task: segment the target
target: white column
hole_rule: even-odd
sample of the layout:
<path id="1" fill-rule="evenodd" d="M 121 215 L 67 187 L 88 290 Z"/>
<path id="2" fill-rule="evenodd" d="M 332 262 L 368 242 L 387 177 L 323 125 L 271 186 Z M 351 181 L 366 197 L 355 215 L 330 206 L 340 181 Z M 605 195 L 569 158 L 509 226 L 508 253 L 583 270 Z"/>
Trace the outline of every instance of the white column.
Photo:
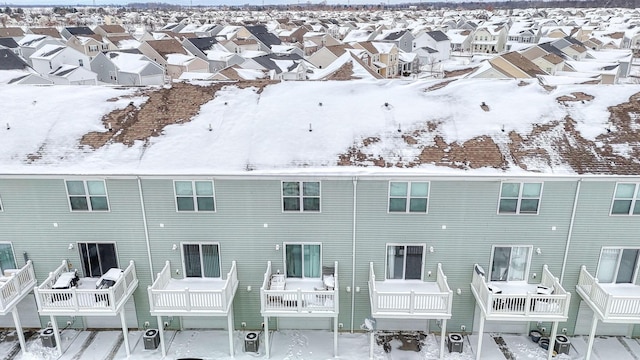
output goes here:
<path id="1" fill-rule="evenodd" d="M 442 360 L 444 358 L 446 331 L 446 329 L 447 319 L 443 319 L 441 322 L 441 336 L 440 353 L 440 357 L 438 357 Z"/>
<path id="2" fill-rule="evenodd" d="M 338 316 L 334 317 L 334 353 L 333 351 L 334 357 L 336 357 L 338 356 Z"/>
<path id="3" fill-rule="evenodd" d="M 372 360 L 373 360 L 374 350 L 374 329 L 370 330 L 370 341 L 369 352 L 369 359 Z"/>
<path id="4" fill-rule="evenodd" d="M 161 350 L 162 354 L 162 358 L 166 358 L 166 347 L 165 342 L 164 327 L 163 325 L 162 316 L 157 316 L 157 321 L 159 333 Z"/>
<path id="5" fill-rule="evenodd" d="M 264 323 L 265 341 L 265 345 L 266 355 L 268 359 L 270 356 L 270 347 L 269 332 L 268 321 L 268 317 L 264 317 Z"/>
<path id="6" fill-rule="evenodd" d="M 549 341 L 549 346 L 547 360 L 552 360 L 555 344 L 556 337 L 557 333 L 558 323 L 556 320 L 552 325 L 552 329 Z"/>
<path id="7" fill-rule="evenodd" d="M 233 305 L 231 305 L 229 309 L 228 316 L 227 315 L 228 321 L 228 326 L 229 346 L 230 356 L 233 357 L 235 353 L 233 336 L 234 332 L 234 326 Z"/>
<path id="8" fill-rule="evenodd" d="M 480 360 L 481 350 L 483 338 L 483 334 L 485 318 L 483 314 L 481 314 L 478 335 L 478 343 L 476 351 L 476 360 Z"/>
<path id="9" fill-rule="evenodd" d="M 124 308 L 120 311 L 120 315 L 123 333 L 124 339 L 124 345 L 126 349 L 127 358 L 128 357 L 130 357 L 131 353 L 130 355 L 131 350 L 129 346 L 128 331 L 126 321 Z"/>
<path id="10" fill-rule="evenodd" d="M 13 308 L 12 313 L 13 318 L 15 326 L 19 340 L 19 343 L 22 350 L 23 354 L 27 352 L 25 339 L 18 312 L 17 307 L 17 306 Z"/>
<path id="11" fill-rule="evenodd" d="M 55 317 L 51 314 L 50 319 L 54 333 L 54 337 L 56 341 L 56 345 L 58 352 L 60 356 L 62 355 L 61 338 L 59 332 L 58 324 L 57 323 Z"/>
<path id="12" fill-rule="evenodd" d="M 592 324 L 589 336 L 589 338 L 585 360 L 590 360 L 590 359 L 592 352 L 593 343 L 594 343 L 595 334 L 598 322 L 597 316 L 594 310 L 593 320 L 592 318 Z"/>

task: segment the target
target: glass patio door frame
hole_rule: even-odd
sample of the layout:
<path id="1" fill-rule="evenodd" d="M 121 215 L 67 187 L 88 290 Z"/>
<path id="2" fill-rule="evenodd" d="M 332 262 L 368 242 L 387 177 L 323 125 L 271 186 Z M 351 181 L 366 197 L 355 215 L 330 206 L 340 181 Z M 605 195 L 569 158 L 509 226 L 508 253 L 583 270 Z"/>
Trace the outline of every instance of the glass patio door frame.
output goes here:
<path id="1" fill-rule="evenodd" d="M 302 276 L 292 278 L 299 278 L 303 279 L 308 278 L 321 278 L 322 276 L 323 253 L 322 246 L 322 242 L 284 242 L 283 245 L 283 254 L 284 274 L 288 277 L 288 273 L 287 250 L 287 246 L 301 245 L 301 256 Z M 307 276 L 305 273 L 305 255 L 304 251 L 305 246 L 319 246 L 320 250 L 320 256 L 319 263 L 317 271 L 319 276 L 315 277 Z"/>
<path id="2" fill-rule="evenodd" d="M 192 241 L 190 242 L 181 242 L 180 245 L 182 261 L 183 273 L 183 278 L 194 278 L 211 279 L 215 279 L 222 278 L 222 269 L 220 247 L 219 243 L 215 242 L 204 242 Z M 211 276 L 204 276 L 204 268 L 205 270 L 204 258 L 202 249 L 203 245 L 211 245 L 217 247 L 218 265 L 218 276 L 213 277 Z M 185 252 L 185 245 L 199 245 L 200 271 L 200 276 L 187 276 L 187 258 Z"/>
<path id="3" fill-rule="evenodd" d="M 495 281 L 518 282 L 527 282 L 528 280 L 531 263 L 533 249 L 533 245 L 508 245 L 492 245 L 491 257 L 489 262 L 490 268 L 489 281 Z M 512 273 L 511 269 L 512 265 L 512 257 L 514 248 L 527 248 L 526 262 L 525 267 L 523 271 L 523 279 L 511 280 L 510 277 Z M 506 279 L 494 279 L 494 268 L 495 252 L 497 248 L 510 248 L 510 251 L 506 269 L 507 273 L 505 274 L 507 275 Z"/>
<path id="4" fill-rule="evenodd" d="M 631 284 L 635 284 L 637 279 L 638 270 L 640 266 L 640 248 L 634 247 L 602 247 L 599 257 L 598 263 L 598 267 L 596 273 L 596 277 L 600 283 L 606 283 L 616 284 L 621 283 L 628 283 L 626 282 L 618 282 L 617 279 L 620 272 L 620 267 L 622 260 L 623 254 L 625 250 L 633 250 L 637 251 L 635 262 L 632 270 L 633 272 L 631 278 Z M 601 269 L 603 255 L 605 250 L 618 250 L 619 252 L 617 256 L 614 272 L 612 277 L 612 281 L 601 281 L 599 277 Z"/>
<path id="5" fill-rule="evenodd" d="M 397 243 L 387 243 L 385 246 L 385 281 L 414 281 L 416 280 L 423 281 L 424 277 L 424 273 L 426 250 L 426 244 Z M 401 279 L 389 278 L 389 251 L 390 247 L 404 247 L 403 262 L 402 277 Z M 422 249 L 421 259 L 420 266 L 420 279 L 406 279 L 407 273 L 407 247 L 417 247 Z"/>

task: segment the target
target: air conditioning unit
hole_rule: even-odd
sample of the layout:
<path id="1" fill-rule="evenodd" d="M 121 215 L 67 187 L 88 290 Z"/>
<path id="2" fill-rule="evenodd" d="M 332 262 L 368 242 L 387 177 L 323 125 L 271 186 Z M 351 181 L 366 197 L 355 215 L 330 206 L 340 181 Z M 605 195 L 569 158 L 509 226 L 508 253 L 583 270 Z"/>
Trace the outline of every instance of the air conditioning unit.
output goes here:
<path id="1" fill-rule="evenodd" d="M 567 354 L 568 356 L 570 349 L 570 342 L 568 338 L 566 336 L 562 335 L 557 335 L 556 338 L 554 345 L 554 351 L 558 354 Z"/>
<path id="2" fill-rule="evenodd" d="M 247 352 L 252 352 L 257 353 L 259 349 L 259 334 L 256 332 L 248 332 L 245 337 L 244 347 L 244 351 Z"/>
<path id="3" fill-rule="evenodd" d="M 146 330 L 143 336 L 144 346 L 145 350 L 156 350 L 160 343 L 159 331 L 156 329 L 149 329 L 147 330 Z"/>
<path id="4" fill-rule="evenodd" d="M 464 341 L 462 335 L 457 333 L 452 333 L 448 334 L 448 349 L 450 353 L 453 352 L 463 353 L 463 345 Z"/>
<path id="5" fill-rule="evenodd" d="M 40 336 L 42 342 L 42 346 L 52 348 L 56 347 L 56 343 L 55 334 L 53 328 L 49 327 L 50 328 L 46 328 L 41 331 Z"/>

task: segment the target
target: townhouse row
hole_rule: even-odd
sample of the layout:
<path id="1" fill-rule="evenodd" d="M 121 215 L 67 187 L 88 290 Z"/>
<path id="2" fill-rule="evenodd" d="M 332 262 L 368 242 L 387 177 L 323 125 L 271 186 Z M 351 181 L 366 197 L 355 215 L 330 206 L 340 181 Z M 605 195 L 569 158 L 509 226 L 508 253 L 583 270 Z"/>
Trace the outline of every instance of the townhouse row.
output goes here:
<path id="1" fill-rule="evenodd" d="M 463 332 L 526 332 L 537 327 L 570 334 L 640 335 L 640 288 L 636 285 L 640 251 L 640 178 L 619 176 L 464 176 L 327 173 L 289 174 L 206 175 L 83 176 L 71 175 L 7 175 L 0 177 L 0 267 L 6 275 L 3 286 L 14 286 L 0 302 L 3 306 L 3 326 L 13 326 L 16 316 L 25 327 L 66 326 L 93 328 L 200 328 L 255 329 L 320 328 L 345 331 L 358 331 L 366 318 L 375 319 L 377 329 Z M 96 289 L 96 282 L 113 267 L 124 270 L 113 286 Z M 20 281 L 11 275 L 21 268 L 32 276 Z M 60 281 L 72 279 L 77 270 L 78 282 L 61 286 Z M 29 294 L 37 280 L 34 295 Z"/>

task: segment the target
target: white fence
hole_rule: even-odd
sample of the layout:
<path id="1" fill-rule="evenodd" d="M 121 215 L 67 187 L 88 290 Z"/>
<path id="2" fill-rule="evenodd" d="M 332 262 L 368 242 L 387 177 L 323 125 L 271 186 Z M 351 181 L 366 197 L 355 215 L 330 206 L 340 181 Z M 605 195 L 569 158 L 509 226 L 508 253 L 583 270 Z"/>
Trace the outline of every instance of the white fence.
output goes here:
<path id="1" fill-rule="evenodd" d="M 442 315 L 451 315 L 452 301 L 453 294 L 448 285 L 446 276 L 444 274 L 441 264 L 438 263 L 436 281 L 439 292 L 418 292 L 414 291 L 400 292 L 387 292 L 379 291 L 376 286 L 376 279 L 372 261 L 371 261 L 369 275 L 369 288 L 372 313 L 374 316 L 378 313 L 385 313 L 410 314 L 435 316 Z"/>
<path id="2" fill-rule="evenodd" d="M 629 322 L 637 321 L 640 317 L 640 288 L 638 286 L 637 295 L 613 295 L 606 290 L 599 284 L 598 279 L 594 277 L 587 271 L 585 266 L 582 266 L 580 272 L 577 286 L 583 294 L 587 296 L 593 304 L 597 307 L 599 312 L 603 315 L 605 320 L 613 318 L 622 318 L 629 319 Z"/>
<path id="3" fill-rule="evenodd" d="M 472 286 L 477 296 L 476 301 L 483 307 L 488 318 L 492 315 L 519 315 L 523 317 L 537 317 L 553 319 L 554 318 L 562 319 L 567 317 L 570 303 L 570 293 L 566 292 L 559 282 L 548 269 L 547 265 L 543 265 L 543 272 L 540 285 L 552 290 L 552 294 L 540 294 L 528 292 L 521 294 L 504 294 L 492 292 L 485 280 L 484 274 L 480 267 L 476 264 L 473 273 Z"/>
<path id="4" fill-rule="evenodd" d="M 272 275 L 271 263 L 269 260 L 264 277 L 263 284 L 261 288 L 261 299 L 262 313 L 276 315 L 281 314 L 304 313 L 310 316 L 319 315 L 327 316 L 327 314 L 337 315 L 339 311 L 339 304 L 338 291 L 339 287 L 337 274 L 338 270 L 338 263 L 334 262 L 334 280 L 333 289 L 302 290 L 302 289 L 281 289 L 271 290 L 271 283 Z"/>
<path id="5" fill-rule="evenodd" d="M 8 310 L 7 307 L 13 303 L 15 299 L 24 294 L 29 292 L 36 285 L 36 280 L 33 266 L 31 261 L 29 260 L 22 268 L 15 272 L 13 272 L 8 280 L 0 285 L 0 307 L 1 311 Z"/>
<path id="6" fill-rule="evenodd" d="M 167 290 L 166 288 L 171 279 L 170 261 L 167 261 L 163 269 L 158 275 L 157 279 L 148 289 L 148 293 L 151 313 L 154 315 L 167 314 L 196 313 L 210 314 L 221 313 L 226 314 L 229 310 L 234 298 L 238 285 L 236 263 L 234 260 L 230 270 L 226 276 L 226 280 L 224 286 L 220 289 L 214 289 L 194 290 L 187 288 L 183 289 Z"/>
<path id="7" fill-rule="evenodd" d="M 138 282 L 134 262 L 130 261 L 129 265 L 113 286 L 107 289 L 80 289 L 73 287 L 66 289 L 53 289 L 53 286 L 61 275 L 69 270 L 67 262 L 63 261 L 61 265 L 53 272 L 49 276 L 40 286 L 35 288 L 34 290 L 39 311 L 43 315 L 70 314 L 82 312 L 91 313 L 110 313 L 115 312 L 127 301 L 129 296 L 136 289 Z"/>

